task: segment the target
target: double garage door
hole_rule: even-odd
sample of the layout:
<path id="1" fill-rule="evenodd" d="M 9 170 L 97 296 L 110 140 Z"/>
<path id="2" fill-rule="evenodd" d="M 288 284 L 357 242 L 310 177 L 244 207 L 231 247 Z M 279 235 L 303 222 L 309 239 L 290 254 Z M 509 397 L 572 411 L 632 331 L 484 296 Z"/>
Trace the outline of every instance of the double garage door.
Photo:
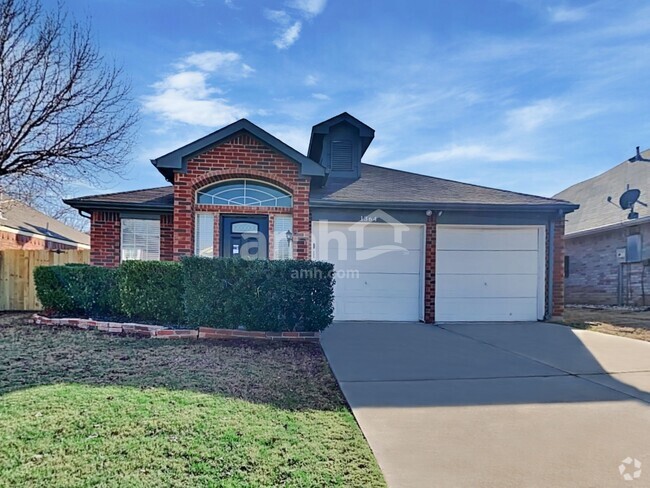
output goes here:
<path id="1" fill-rule="evenodd" d="M 542 319 L 544 312 L 545 237 L 543 226 L 476 226 L 438 225 L 436 237 L 435 317 L 437 322 L 486 321 L 523 321 Z M 422 321 L 424 313 L 424 276 L 425 242 L 423 225 L 314 222 L 314 259 L 333 262 L 336 272 L 334 320 L 405 321 Z"/>

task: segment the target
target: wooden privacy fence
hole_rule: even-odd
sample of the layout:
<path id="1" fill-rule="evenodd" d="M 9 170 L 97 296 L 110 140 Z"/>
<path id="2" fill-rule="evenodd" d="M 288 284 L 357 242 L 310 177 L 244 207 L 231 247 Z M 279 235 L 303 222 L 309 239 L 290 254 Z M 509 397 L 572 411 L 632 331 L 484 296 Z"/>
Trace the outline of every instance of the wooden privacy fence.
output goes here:
<path id="1" fill-rule="evenodd" d="M 69 250 L 57 252 L 46 250 L 2 250 L 0 254 L 0 310 L 40 310 L 42 307 L 36 296 L 33 272 L 37 266 L 46 266 L 61 265 L 69 263 L 89 263 L 90 250 Z"/>

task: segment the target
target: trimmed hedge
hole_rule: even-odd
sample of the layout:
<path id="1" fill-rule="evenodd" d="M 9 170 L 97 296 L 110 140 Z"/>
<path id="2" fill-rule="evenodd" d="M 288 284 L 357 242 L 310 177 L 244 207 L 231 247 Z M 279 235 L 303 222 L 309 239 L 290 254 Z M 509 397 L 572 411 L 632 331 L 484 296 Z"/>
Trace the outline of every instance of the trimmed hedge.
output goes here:
<path id="1" fill-rule="evenodd" d="M 45 308 L 61 314 L 77 313 L 95 317 L 120 317 L 168 325 L 206 326 L 267 331 L 320 331 L 332 322 L 333 314 L 333 265 L 324 262 L 287 260 L 277 261 L 247 260 L 232 258 L 211 258 L 187 257 L 181 263 L 132 261 L 126 262 L 116 269 L 84 265 L 40 267 L 34 271 L 38 297 Z"/>
<path id="2" fill-rule="evenodd" d="M 181 265 L 176 262 L 139 261 L 126 261 L 119 267 L 118 276 L 118 282 L 121 310 L 129 319 L 148 320 L 168 324 L 180 324 L 184 322 L 183 303 L 183 289 Z"/>
<path id="3" fill-rule="evenodd" d="M 85 265 L 73 264 L 61 266 L 37 267 L 34 271 L 34 275 L 37 295 L 44 308 L 53 310 L 59 313 L 109 316 L 120 315 L 119 294 L 117 286 L 117 273 L 115 269 Z"/>
<path id="4" fill-rule="evenodd" d="M 246 260 L 235 258 L 222 258 L 218 259 L 195 257 L 189 257 L 182 260 L 185 289 L 185 309 L 187 322 L 194 325 L 230 328 L 244 327 L 251 330 L 274 331 L 320 331 L 331 323 L 333 311 L 333 265 L 324 262 L 287 260 L 268 261 L 262 260 Z"/>

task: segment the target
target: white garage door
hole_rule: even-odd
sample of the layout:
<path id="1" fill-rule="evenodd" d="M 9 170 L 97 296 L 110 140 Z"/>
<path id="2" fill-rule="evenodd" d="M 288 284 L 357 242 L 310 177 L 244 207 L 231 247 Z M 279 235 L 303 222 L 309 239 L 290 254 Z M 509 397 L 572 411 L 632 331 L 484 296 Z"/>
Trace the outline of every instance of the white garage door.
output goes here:
<path id="1" fill-rule="evenodd" d="M 468 321 L 525 321 L 542 319 L 544 314 L 545 230 L 543 226 L 505 226 L 495 227 L 438 225 L 436 237 L 436 268 L 435 319 L 439 322 Z"/>
<path id="2" fill-rule="evenodd" d="M 423 300 L 421 291 L 422 285 L 424 226 L 396 224 L 313 222 L 314 259 L 332 262 L 336 272 L 334 320 L 407 321 L 419 321 L 422 317 Z"/>

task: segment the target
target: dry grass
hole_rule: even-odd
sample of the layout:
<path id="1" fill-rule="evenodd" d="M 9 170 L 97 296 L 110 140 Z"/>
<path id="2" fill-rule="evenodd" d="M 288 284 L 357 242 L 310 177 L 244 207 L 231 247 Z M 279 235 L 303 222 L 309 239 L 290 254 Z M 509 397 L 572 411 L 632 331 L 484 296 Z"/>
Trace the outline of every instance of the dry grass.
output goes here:
<path id="1" fill-rule="evenodd" d="M 604 308 L 600 309 L 576 307 L 566 307 L 564 315 L 564 323 L 578 328 L 590 330 L 647 341 L 650 341 L 650 311 L 636 311 Z"/>
<path id="2" fill-rule="evenodd" d="M 22 315 L 0 315 L 0 454 L 0 486 L 221 486 L 226 487 L 271 486 L 385 486 L 379 469 L 332 376 L 318 344 L 203 341 L 161 341 L 110 336 L 94 332 L 27 326 Z"/>

